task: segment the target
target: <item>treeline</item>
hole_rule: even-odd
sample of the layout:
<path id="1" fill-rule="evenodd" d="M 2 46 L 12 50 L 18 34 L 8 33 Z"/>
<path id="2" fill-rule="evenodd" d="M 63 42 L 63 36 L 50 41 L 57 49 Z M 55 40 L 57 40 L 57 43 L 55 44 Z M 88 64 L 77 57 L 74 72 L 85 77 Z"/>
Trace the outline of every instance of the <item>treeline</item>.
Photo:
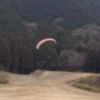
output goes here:
<path id="1" fill-rule="evenodd" d="M 0 33 L 0 70 L 4 70 L 16 73 L 25 74 L 31 73 L 33 71 L 37 69 L 50 70 L 55 70 L 74 71 L 79 71 L 96 72 L 100 72 L 100 48 L 98 47 L 94 48 L 86 48 L 88 49 L 84 51 L 82 47 L 78 45 L 78 49 L 75 45 L 75 41 L 79 41 L 80 40 L 76 40 L 71 36 L 71 32 L 67 30 L 65 30 L 61 27 L 57 27 L 52 25 L 48 25 L 44 22 L 41 22 L 38 27 L 38 31 L 34 34 L 29 33 L 17 34 L 12 33 L 7 31 L 8 32 L 4 32 Z M 57 44 L 56 45 L 52 43 L 48 43 L 44 45 L 38 50 L 37 51 L 35 45 L 36 47 L 37 42 L 46 37 L 51 37 L 57 40 Z"/>
<path id="2" fill-rule="evenodd" d="M 7 31 L 3 32 L 0 33 L 0 70 L 4 70 L 13 72 L 18 73 L 29 73 L 37 69 L 59 70 L 58 69 L 58 57 L 60 50 L 59 46 L 61 45 L 59 44 L 55 45 L 51 43 L 44 46 L 39 50 L 36 50 L 36 46 L 37 42 L 44 38 L 49 37 L 55 38 L 56 39 L 62 43 L 63 41 L 64 43 L 63 38 L 65 38 L 66 37 L 61 37 L 61 34 L 66 35 L 64 30 L 61 28 L 62 29 L 57 28 L 54 26 L 48 26 L 46 23 L 42 22 L 41 22 L 38 27 L 38 31 L 34 34 L 30 33 L 17 34 L 10 32 Z M 64 48 L 64 44 L 60 46 L 62 47 L 60 48 Z M 58 33 L 58 38 L 57 36 Z"/>
<path id="3" fill-rule="evenodd" d="M 0 33 L 0 70 L 4 70 L 13 72 L 18 73 L 29 73 L 37 69 L 47 69 L 47 66 L 49 70 L 50 69 L 49 67 L 56 63 L 57 63 L 57 50 L 55 49 L 53 44 L 50 44 L 44 47 L 43 46 L 41 50 L 36 50 L 36 47 L 35 47 L 38 41 L 40 41 L 42 39 L 50 36 L 51 35 L 46 32 L 51 30 L 47 30 L 47 26 L 43 25 L 45 24 L 40 24 L 38 32 L 35 34 L 28 33 L 18 34 L 13 33 L 6 31 L 8 32 L 4 32 Z M 52 67 L 55 69 L 57 68 Z"/>
<path id="4" fill-rule="evenodd" d="M 13 72 L 22 73 L 28 73 L 32 70 L 33 64 L 33 56 L 32 58 L 33 53 L 32 48 L 29 47 L 31 47 L 30 42 L 32 41 L 29 35 L 27 36 L 26 34 L 20 35 L 16 35 L 12 33 L 8 33 L 9 32 L 5 33 L 1 33 L 0 36 L 0 68 L 1 70 L 5 70 Z"/>

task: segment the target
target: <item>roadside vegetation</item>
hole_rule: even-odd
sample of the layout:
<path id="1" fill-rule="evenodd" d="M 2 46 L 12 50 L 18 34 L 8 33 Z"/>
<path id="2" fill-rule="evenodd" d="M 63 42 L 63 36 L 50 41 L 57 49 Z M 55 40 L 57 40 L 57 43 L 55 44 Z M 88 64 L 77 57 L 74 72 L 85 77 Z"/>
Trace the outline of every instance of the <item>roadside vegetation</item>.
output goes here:
<path id="1" fill-rule="evenodd" d="M 5 84 L 9 83 L 8 78 L 7 80 L 7 75 L 5 73 L 1 72 L 0 73 L 0 84 Z"/>
<path id="2" fill-rule="evenodd" d="M 78 88 L 79 88 L 90 91 L 95 92 L 96 92 L 100 93 L 100 76 L 98 75 L 94 76 L 89 76 L 85 78 L 83 78 L 73 84 L 73 86 L 77 87 Z"/>

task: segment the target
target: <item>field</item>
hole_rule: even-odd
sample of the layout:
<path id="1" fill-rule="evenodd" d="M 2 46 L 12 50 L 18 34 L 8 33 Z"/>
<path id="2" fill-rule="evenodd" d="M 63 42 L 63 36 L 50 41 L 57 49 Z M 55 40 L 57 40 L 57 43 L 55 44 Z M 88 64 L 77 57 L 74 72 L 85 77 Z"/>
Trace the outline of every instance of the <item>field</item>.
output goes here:
<path id="1" fill-rule="evenodd" d="M 78 80 L 81 78 L 91 75 L 91 73 L 87 73 L 75 72 L 71 73 L 73 72 L 52 71 L 42 71 L 38 70 L 28 75 L 23 75 L 15 74 L 4 72 L 0 72 L 2 75 L 6 76 L 9 81 L 9 83 L 7 84 L 0 84 L 0 100 L 100 100 L 100 93 L 91 92 L 84 90 L 76 88 L 70 85 L 75 81 Z"/>

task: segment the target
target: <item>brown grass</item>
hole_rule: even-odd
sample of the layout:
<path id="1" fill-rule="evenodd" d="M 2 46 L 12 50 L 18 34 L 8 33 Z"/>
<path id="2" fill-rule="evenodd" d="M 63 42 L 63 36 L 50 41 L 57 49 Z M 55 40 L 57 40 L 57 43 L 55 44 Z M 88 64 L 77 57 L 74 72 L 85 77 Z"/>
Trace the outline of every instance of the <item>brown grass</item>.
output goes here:
<path id="1" fill-rule="evenodd" d="M 89 76 L 85 78 L 83 78 L 73 84 L 73 86 L 84 89 L 89 91 L 98 92 L 100 93 L 100 76 L 98 75 L 94 76 Z"/>
<path id="2" fill-rule="evenodd" d="M 78 89 L 71 86 L 71 85 L 74 81 L 73 80 L 81 79 L 80 78 L 92 75 L 94 74 L 88 73 L 72 72 L 54 71 L 41 71 L 37 70 L 29 75 L 24 75 L 14 74 L 6 72 L 0 72 L 0 73 L 6 77 L 9 82 L 10 83 L 5 85 L 1 84 L 0 85 L 0 100 L 100 100 L 100 95 L 99 93 L 95 93 L 82 90 L 83 89 Z M 65 83 L 67 82 L 68 84 Z"/>

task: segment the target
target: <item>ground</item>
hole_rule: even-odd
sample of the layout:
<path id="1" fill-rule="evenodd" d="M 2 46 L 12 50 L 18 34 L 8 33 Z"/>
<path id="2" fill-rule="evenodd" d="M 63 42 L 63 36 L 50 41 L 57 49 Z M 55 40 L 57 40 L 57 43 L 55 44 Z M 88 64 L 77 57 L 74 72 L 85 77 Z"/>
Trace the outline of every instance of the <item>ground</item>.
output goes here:
<path id="1" fill-rule="evenodd" d="M 1 84 L 0 87 L 0 100 L 100 100 L 100 94 L 98 93 L 91 92 L 76 88 L 71 86 L 71 83 L 83 77 L 85 77 L 91 74 L 91 73 L 72 72 L 52 71 L 43 71 L 37 70 L 36 72 L 32 73 L 29 75 L 23 75 L 13 74 L 5 72 L 1 72 L 9 79 L 9 84 Z"/>

